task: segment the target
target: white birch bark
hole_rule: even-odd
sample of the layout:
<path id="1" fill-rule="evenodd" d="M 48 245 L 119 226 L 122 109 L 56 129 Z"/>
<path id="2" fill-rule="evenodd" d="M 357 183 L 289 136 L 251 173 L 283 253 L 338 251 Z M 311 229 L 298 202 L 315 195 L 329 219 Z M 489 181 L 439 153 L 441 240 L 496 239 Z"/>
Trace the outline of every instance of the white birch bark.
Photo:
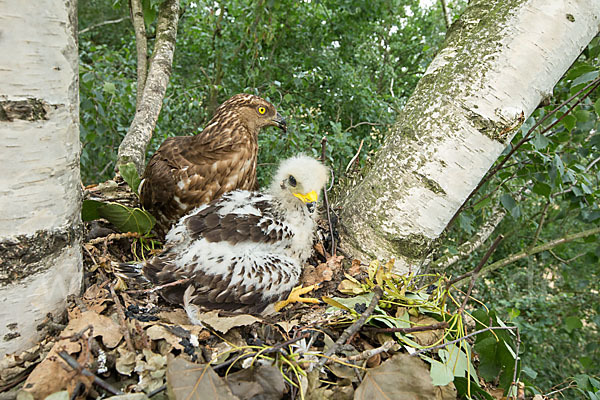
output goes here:
<path id="1" fill-rule="evenodd" d="M 556 83 L 599 30 L 600 18 L 600 0 L 479 0 L 473 2 L 452 28 L 444 46 L 429 67 L 406 105 L 363 181 L 343 198 L 341 218 L 344 251 L 361 258 L 395 259 L 398 272 L 415 271 L 425 260 L 449 221 L 510 141 L 523 121 L 533 112 L 543 98 L 549 95 Z"/>
<path id="2" fill-rule="evenodd" d="M 25 349 L 35 344 L 38 338 L 37 326 L 51 313 L 55 315 L 64 312 L 67 295 L 80 292 L 82 277 L 80 205 L 81 197 L 79 168 L 78 63 L 76 0 L 40 0 L 33 2 L 17 0 L 1 0 L 0 5 L 0 164 L 0 302 L 0 356 Z"/>

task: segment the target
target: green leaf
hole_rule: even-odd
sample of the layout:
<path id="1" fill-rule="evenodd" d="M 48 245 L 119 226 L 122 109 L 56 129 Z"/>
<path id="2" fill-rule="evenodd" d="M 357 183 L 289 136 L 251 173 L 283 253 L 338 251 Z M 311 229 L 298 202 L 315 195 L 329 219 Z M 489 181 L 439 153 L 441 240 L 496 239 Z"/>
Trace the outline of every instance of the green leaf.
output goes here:
<path id="1" fill-rule="evenodd" d="M 139 185 L 141 181 L 134 163 L 130 161 L 130 163 L 123 165 L 119 166 L 119 171 L 121 175 L 126 182 L 135 194 L 139 193 L 138 192 Z"/>
<path id="2" fill-rule="evenodd" d="M 550 140 L 543 135 L 537 132 L 532 140 L 532 143 L 536 150 L 540 150 L 545 148 L 551 143 Z"/>
<path id="3" fill-rule="evenodd" d="M 476 382 L 470 381 L 466 378 L 460 377 L 456 377 L 454 380 L 454 384 L 461 399 L 462 398 L 467 398 L 478 399 L 483 398 L 486 400 L 494 400 L 494 397 L 493 397 L 475 384 Z M 476 394 L 478 396 L 472 396 Z"/>
<path id="4" fill-rule="evenodd" d="M 572 83 L 572 87 L 579 85 L 583 83 L 587 83 L 597 78 L 600 72 L 596 71 L 591 71 L 581 75 L 575 79 L 574 79 Z"/>
<path id="5" fill-rule="evenodd" d="M 583 325 L 581 321 L 578 317 L 574 316 L 570 316 L 570 317 L 565 318 L 565 328 L 570 334 L 574 329 L 579 329 L 583 327 Z"/>
<path id="6" fill-rule="evenodd" d="M 98 207 L 99 214 L 113 224 L 122 232 L 137 232 L 143 235 L 149 232 L 155 224 L 156 222 L 155 218 L 146 211 L 136 208 L 130 208 L 121 204 L 115 203 L 108 203 Z"/>
<path id="7" fill-rule="evenodd" d="M 436 360 L 431 359 L 431 367 L 430 374 L 433 385 L 438 386 L 444 386 L 450 384 L 454 379 L 454 374 L 452 371 L 451 366 L 447 363 L 442 363 Z"/>
<path id="8" fill-rule="evenodd" d="M 87 222 L 88 221 L 92 221 L 101 218 L 101 216 L 98 210 L 99 207 L 107 204 L 100 201 L 92 200 L 85 199 L 82 204 L 82 220 Z"/>
<path id="9" fill-rule="evenodd" d="M 520 217 L 521 213 L 519 206 L 511 195 L 507 193 L 504 194 L 500 196 L 500 201 L 501 203 L 514 218 L 516 218 Z"/>
<path id="10" fill-rule="evenodd" d="M 536 379 L 536 378 L 538 375 L 538 373 L 534 370 L 531 368 L 527 366 L 526 366 L 522 368 L 522 372 L 528 376 L 532 379 Z"/>
<path id="11" fill-rule="evenodd" d="M 594 108 L 597 115 L 600 116 L 600 98 L 598 99 L 597 99 L 594 105 Z"/>
<path id="12" fill-rule="evenodd" d="M 569 132 L 575 127 L 577 120 L 574 116 L 569 114 L 570 115 L 565 115 L 562 121 L 562 123 Z"/>
<path id="13" fill-rule="evenodd" d="M 103 88 L 104 91 L 110 94 L 115 95 L 116 93 L 116 87 L 114 83 L 110 82 L 105 82 Z"/>
<path id="14" fill-rule="evenodd" d="M 540 182 L 536 182 L 531 190 L 535 193 L 545 197 L 549 197 L 551 193 L 551 186 L 545 183 Z"/>

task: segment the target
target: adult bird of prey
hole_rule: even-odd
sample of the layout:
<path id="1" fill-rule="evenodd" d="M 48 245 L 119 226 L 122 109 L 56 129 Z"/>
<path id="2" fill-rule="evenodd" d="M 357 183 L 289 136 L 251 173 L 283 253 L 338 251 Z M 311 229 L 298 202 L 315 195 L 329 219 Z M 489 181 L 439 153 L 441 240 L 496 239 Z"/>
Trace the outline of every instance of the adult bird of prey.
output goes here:
<path id="1" fill-rule="evenodd" d="M 167 235 L 164 251 L 140 266 L 120 266 L 121 273 L 130 277 L 141 271 L 146 280 L 154 284 L 165 299 L 172 303 L 183 305 L 192 321 L 197 321 L 194 316 L 199 309 L 217 309 L 267 315 L 275 310 L 274 303 L 286 299 L 288 295 L 296 301 L 315 300 L 300 298 L 298 294 L 307 293 L 306 288 L 290 293 L 299 280 L 303 263 L 311 255 L 313 239 L 316 226 L 314 205 L 327 180 L 328 169 L 312 157 L 301 155 L 286 160 L 281 163 L 267 192 L 258 192 L 238 190 L 224 194 L 221 198 L 199 207 L 180 219 Z"/>
<path id="2" fill-rule="evenodd" d="M 237 94 L 226 101 L 217 108 L 214 115 L 202 132 L 194 136 L 180 136 L 167 138 L 150 159 L 143 174 L 139 190 L 142 206 L 157 218 L 156 231 L 162 237 L 179 218 L 201 204 L 205 204 L 219 197 L 225 193 L 236 189 L 257 190 L 256 170 L 258 147 L 258 133 L 262 127 L 273 126 L 286 130 L 286 122 L 271 103 L 257 96 L 249 94 Z"/>

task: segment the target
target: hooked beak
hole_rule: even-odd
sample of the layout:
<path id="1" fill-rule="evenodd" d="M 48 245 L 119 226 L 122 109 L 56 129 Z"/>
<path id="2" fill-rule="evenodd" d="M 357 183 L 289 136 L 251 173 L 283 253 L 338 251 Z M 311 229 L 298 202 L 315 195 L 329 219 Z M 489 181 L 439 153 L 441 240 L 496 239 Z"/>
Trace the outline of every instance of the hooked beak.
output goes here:
<path id="1" fill-rule="evenodd" d="M 287 124 L 284 118 L 277 112 L 275 116 L 272 120 L 272 121 L 277 127 L 281 129 L 285 132 L 287 132 Z"/>
<path id="2" fill-rule="evenodd" d="M 316 203 L 318 199 L 318 194 L 316 191 L 312 191 L 306 194 L 294 193 L 294 196 L 298 198 L 304 202 L 307 206 L 309 212 L 312 212 Z"/>

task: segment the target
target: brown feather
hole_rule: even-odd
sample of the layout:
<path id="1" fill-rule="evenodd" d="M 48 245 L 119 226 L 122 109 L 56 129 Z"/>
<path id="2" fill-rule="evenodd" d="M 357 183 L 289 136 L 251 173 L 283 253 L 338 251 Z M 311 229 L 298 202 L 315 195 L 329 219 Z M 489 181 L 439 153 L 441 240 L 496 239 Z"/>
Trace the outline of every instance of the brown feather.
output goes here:
<path id="1" fill-rule="evenodd" d="M 255 190 L 257 186 L 256 169 L 258 146 L 258 135 L 260 128 L 267 126 L 277 126 L 285 130 L 285 122 L 272 104 L 259 97 L 247 94 L 240 94 L 234 96 L 218 107 L 213 117 L 202 132 L 195 136 L 172 137 L 165 140 L 149 161 L 143 175 L 143 183 L 140 188 L 141 205 L 157 218 L 157 232 L 161 237 L 168 231 L 174 222 L 197 206 L 210 202 L 225 193 L 236 189 Z M 264 107 L 266 111 L 261 115 L 258 111 L 258 107 Z"/>

